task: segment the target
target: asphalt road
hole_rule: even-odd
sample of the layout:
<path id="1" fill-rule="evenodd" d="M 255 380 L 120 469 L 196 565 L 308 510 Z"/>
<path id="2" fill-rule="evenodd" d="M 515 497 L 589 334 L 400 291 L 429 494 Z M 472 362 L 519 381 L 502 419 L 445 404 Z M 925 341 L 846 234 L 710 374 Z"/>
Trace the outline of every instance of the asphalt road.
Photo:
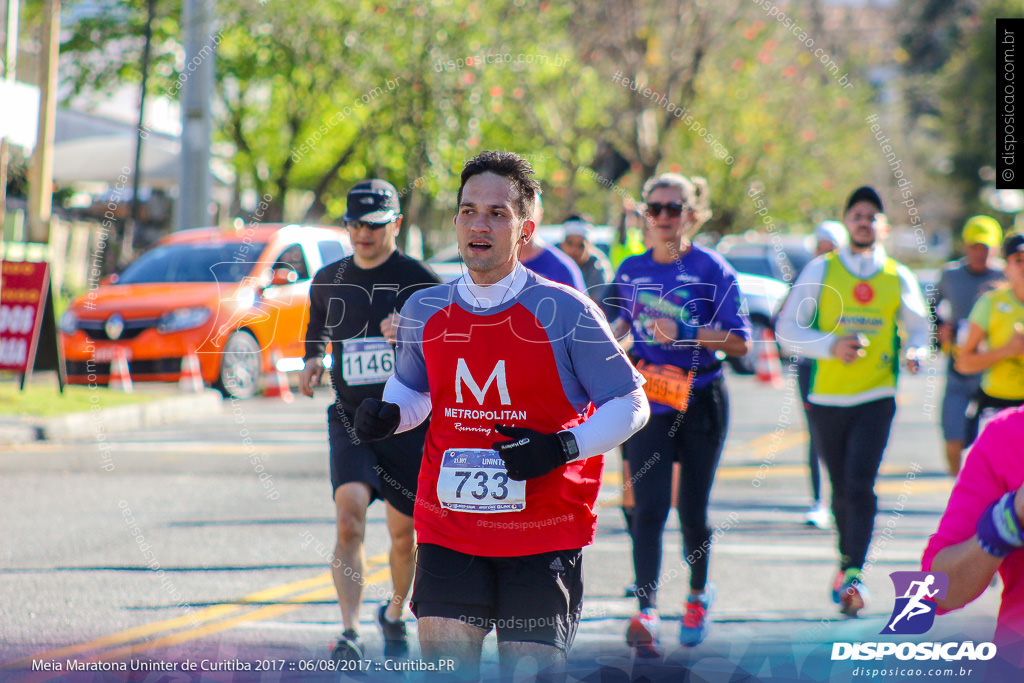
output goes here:
<path id="1" fill-rule="evenodd" d="M 168 663 L 174 673 L 118 673 L 116 680 L 278 680 L 335 678 L 321 670 L 341 626 L 327 563 L 333 544 L 333 509 L 327 469 L 325 411 L 331 397 L 325 389 L 315 399 L 230 401 L 225 412 L 154 431 L 9 448 L 0 454 L 0 665 L 0 679 L 41 681 L 72 677 L 65 671 L 30 671 L 73 661 Z M 720 530 L 712 556 L 711 577 L 717 588 L 710 638 L 695 650 L 674 647 L 686 581 L 677 519 L 669 517 L 660 601 L 667 655 L 663 662 L 633 662 L 622 635 L 636 604 L 622 595 L 632 576 L 630 545 L 619 510 L 621 477 L 618 453 L 607 457 L 596 544 L 585 551 L 586 593 L 583 619 L 569 666 L 581 678 L 603 668 L 600 680 L 677 679 L 689 670 L 689 680 L 861 680 L 853 662 L 828 662 L 832 642 L 876 640 L 892 609 L 894 593 L 888 572 L 917 569 L 924 542 L 936 526 L 952 483 L 943 470 L 937 419 L 943 379 L 935 367 L 916 377 L 902 379 L 898 415 L 877 488 L 881 501 L 876 526 L 875 562 L 865 579 L 872 598 L 861 620 L 842 619 L 828 596 L 836 561 L 833 534 L 803 525 L 809 494 L 803 414 L 792 381 L 779 389 L 747 377 L 730 376 L 732 427 L 712 498 L 712 521 Z M 375 666 L 380 664 L 381 642 L 372 616 L 390 584 L 383 508 L 371 507 L 367 544 L 368 576 L 361 631 Z M 993 588 L 965 610 L 938 618 L 927 639 L 990 638 L 999 594 Z M 199 672 L 185 669 L 204 660 L 230 669 L 265 661 L 272 671 Z M 494 659 L 493 635 L 485 645 L 485 658 Z M 955 680 L 980 680 L 967 672 Z"/>

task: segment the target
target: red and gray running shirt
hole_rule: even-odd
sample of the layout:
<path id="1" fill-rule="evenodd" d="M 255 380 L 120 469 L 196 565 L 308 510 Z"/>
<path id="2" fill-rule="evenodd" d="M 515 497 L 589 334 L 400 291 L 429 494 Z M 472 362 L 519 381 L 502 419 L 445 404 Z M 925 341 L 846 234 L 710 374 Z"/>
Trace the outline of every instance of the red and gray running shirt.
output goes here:
<path id="1" fill-rule="evenodd" d="M 482 311 L 463 299 L 455 282 L 415 292 L 401 312 L 395 378 L 410 389 L 431 394 L 432 416 L 425 444 L 414 517 L 417 540 L 478 556 L 513 557 L 581 547 L 592 543 L 596 527 L 595 505 L 603 466 L 602 455 L 571 462 L 544 476 L 524 482 L 510 481 L 491 443 L 507 439 L 493 430 L 495 424 L 530 428 L 547 434 L 577 426 L 605 401 L 629 394 L 644 382 L 614 340 L 603 313 L 583 294 L 528 272 L 524 288 L 505 302 Z"/>

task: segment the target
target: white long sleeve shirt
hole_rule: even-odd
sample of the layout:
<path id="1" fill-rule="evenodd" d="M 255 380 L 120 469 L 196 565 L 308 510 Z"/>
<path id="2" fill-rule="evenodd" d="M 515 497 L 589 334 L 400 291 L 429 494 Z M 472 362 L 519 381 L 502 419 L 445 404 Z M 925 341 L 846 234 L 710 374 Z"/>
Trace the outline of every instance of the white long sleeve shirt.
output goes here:
<path id="1" fill-rule="evenodd" d="M 787 354 L 818 359 L 833 358 L 832 348 L 839 336 L 833 333 L 812 328 L 825 274 L 825 258 L 819 257 L 810 262 L 801 273 L 777 318 L 776 337 L 781 347 Z M 900 306 L 897 314 L 904 331 L 907 358 L 920 359 L 925 357 L 929 340 L 930 324 L 926 305 L 916 278 L 905 266 L 898 264 L 897 270 L 900 286 Z M 888 257 L 882 245 L 877 245 L 867 251 L 855 254 L 846 246 L 838 251 L 838 257 L 849 272 L 859 278 L 868 279 L 878 273 Z M 837 397 L 833 401 L 819 396 L 816 402 L 826 405 L 853 405 L 882 396 L 875 393 L 870 397 L 860 395 Z M 882 392 L 894 396 L 895 390 Z"/>

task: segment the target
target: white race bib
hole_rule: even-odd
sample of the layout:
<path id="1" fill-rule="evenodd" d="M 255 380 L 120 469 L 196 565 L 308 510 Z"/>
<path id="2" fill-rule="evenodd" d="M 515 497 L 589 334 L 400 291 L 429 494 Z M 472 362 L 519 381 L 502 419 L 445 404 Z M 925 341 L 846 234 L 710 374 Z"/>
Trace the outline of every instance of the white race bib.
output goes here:
<path id="1" fill-rule="evenodd" d="M 382 337 L 343 341 L 342 346 L 342 377 L 349 386 L 384 383 L 393 375 L 395 367 L 395 356 L 394 349 L 388 341 Z"/>
<path id="2" fill-rule="evenodd" d="M 525 510 L 526 505 L 525 492 L 526 482 L 509 479 L 504 463 L 494 449 L 448 449 L 443 455 L 437 486 L 437 495 L 441 506 L 452 510 L 475 513 L 499 513 Z"/>

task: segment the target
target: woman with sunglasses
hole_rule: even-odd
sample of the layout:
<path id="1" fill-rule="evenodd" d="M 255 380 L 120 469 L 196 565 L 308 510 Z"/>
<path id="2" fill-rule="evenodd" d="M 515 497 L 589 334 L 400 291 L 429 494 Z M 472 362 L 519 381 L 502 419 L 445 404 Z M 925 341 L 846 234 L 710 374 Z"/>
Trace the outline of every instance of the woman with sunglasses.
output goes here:
<path id="1" fill-rule="evenodd" d="M 624 456 L 628 460 L 635 503 L 631 530 L 639 612 L 628 625 L 627 642 L 641 656 L 660 656 L 657 592 L 661 570 L 662 536 L 670 507 L 673 463 L 681 462 L 678 504 L 686 562 L 690 569 L 690 592 L 684 608 L 679 641 L 691 647 L 703 641 L 707 633 L 707 612 L 713 597 L 707 579 L 712 536 L 707 517 L 709 496 L 727 432 L 728 400 L 718 351 L 730 356 L 746 355 L 750 323 L 741 311 L 741 300 L 734 270 L 717 252 L 693 244 L 690 239 L 710 217 L 706 180 L 669 173 L 649 178 L 644 187 L 645 214 L 652 247 L 644 253 L 625 259 L 615 275 L 620 307 L 613 329 L 620 340 L 631 330 L 631 356 L 647 379 L 646 389 L 651 407 L 651 420 L 624 445 Z"/>

